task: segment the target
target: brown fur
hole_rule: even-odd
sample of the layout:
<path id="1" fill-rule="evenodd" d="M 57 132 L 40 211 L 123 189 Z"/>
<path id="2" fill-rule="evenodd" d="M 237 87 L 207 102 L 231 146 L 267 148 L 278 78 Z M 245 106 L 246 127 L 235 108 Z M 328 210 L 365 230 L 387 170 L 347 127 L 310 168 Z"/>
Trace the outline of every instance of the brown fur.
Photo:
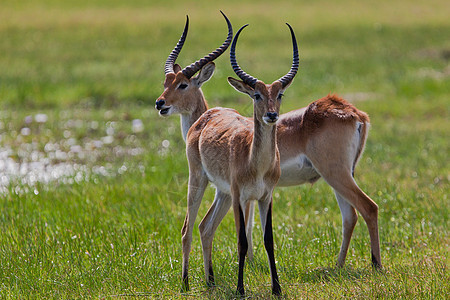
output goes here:
<path id="1" fill-rule="evenodd" d="M 239 115 L 235 110 L 224 108 L 216 108 L 206 111 L 190 128 L 187 134 L 186 149 L 189 167 L 188 208 L 183 231 L 183 275 L 187 279 L 188 260 L 191 245 L 193 225 L 205 186 L 205 182 L 210 181 L 216 185 L 216 190 L 221 194 L 229 195 L 235 216 L 235 221 L 238 238 L 239 268 L 238 281 L 238 293 L 244 293 L 243 272 L 245 256 L 248 250 L 249 240 L 246 236 L 245 219 L 253 218 L 253 210 L 249 203 L 257 200 L 261 214 L 261 220 L 272 278 L 272 292 L 278 295 L 281 291 L 276 270 L 273 249 L 273 239 L 271 223 L 272 192 L 280 176 L 280 158 L 278 149 L 276 145 L 276 125 L 281 101 L 278 96 L 282 89 L 280 82 L 268 86 L 258 80 L 255 89 L 248 90 L 249 94 L 256 93 L 261 96 L 255 98 L 253 106 L 254 110 L 254 119 L 248 118 Z M 213 280 L 211 256 L 212 244 L 212 235 L 202 235 L 202 243 L 204 251 L 205 273 L 207 281 Z M 230 206 L 218 204 L 221 208 L 216 212 L 221 216 L 213 214 L 203 220 L 200 226 L 203 233 L 208 228 L 216 228 Z"/>
<path id="2" fill-rule="evenodd" d="M 378 233 L 378 207 L 356 184 L 353 178 L 352 173 L 357 161 L 361 156 L 368 133 L 369 121 L 368 115 L 336 95 L 330 95 L 315 101 L 306 107 L 281 115 L 277 124 L 277 143 L 280 155 L 281 165 L 303 154 L 308 158 L 312 173 L 296 184 L 300 184 L 304 182 L 313 182 L 322 176 L 335 191 L 341 212 L 343 224 L 343 238 L 338 260 L 339 267 L 344 264 L 350 241 L 357 218 L 356 210 L 360 212 L 367 224 L 369 231 L 374 265 L 381 268 L 381 262 Z M 207 104 L 202 94 L 195 91 L 188 97 L 181 97 L 174 100 L 181 101 L 173 106 L 189 107 L 190 114 L 188 123 L 191 129 L 199 132 L 192 135 L 192 140 L 187 146 L 193 149 L 202 143 L 200 133 L 211 124 L 219 125 L 220 121 L 216 119 L 218 112 L 233 115 L 227 122 L 239 124 L 239 133 L 247 132 L 243 135 L 235 135 L 233 145 L 249 145 L 253 132 L 253 119 L 236 115 L 236 111 L 229 109 L 211 109 L 200 118 L 200 114 L 206 111 Z M 202 239 L 205 269 L 205 273 L 208 281 L 212 277 L 211 259 L 212 241 L 215 230 L 231 205 L 230 199 L 225 195 L 218 193 L 211 207 L 199 226 Z M 229 131 L 217 131 L 215 137 L 211 136 L 211 144 L 229 145 L 227 139 L 233 136 L 234 130 Z M 249 243 L 248 256 L 252 256 L 251 230 L 253 209 L 246 206 L 245 213 Z M 231 157 L 220 153 L 214 153 L 216 168 L 228 163 Z M 192 226 L 197 212 L 186 217 L 185 226 Z M 253 169 L 249 168 L 246 174 L 242 173 L 243 178 L 248 178 L 254 175 Z M 188 157 L 196 156 L 198 162 L 201 150 L 188 153 Z M 249 148 L 240 148 L 233 153 L 248 153 Z M 358 145 L 353 150 L 355 135 L 359 132 Z M 194 183 L 201 187 L 206 187 L 206 182 L 201 181 Z M 189 233 L 192 229 L 182 231 L 190 239 Z M 225 176 L 237 175 L 234 171 Z M 274 93 L 262 93 L 267 97 Z M 183 268 L 187 273 L 187 263 Z M 286 176 L 282 169 L 281 177 Z M 192 171 L 199 173 L 201 169 Z M 350 155 L 348 149 L 353 149 Z M 238 160 L 243 158 L 233 157 Z"/>
<path id="3" fill-rule="evenodd" d="M 180 113 L 188 113 L 198 111 L 200 108 L 200 112 L 197 117 L 197 118 L 205 111 L 208 109 L 208 105 L 206 101 L 200 88 L 191 88 L 192 82 L 195 78 L 188 79 L 181 71 L 176 74 L 172 73 L 167 74 L 164 84 L 164 91 L 157 100 L 164 99 L 166 106 L 176 105 Z M 182 101 L 185 99 L 199 99 L 198 103 L 194 106 L 190 102 Z M 190 85 L 186 90 L 181 90 L 176 88 L 182 83 Z"/>
<path id="4" fill-rule="evenodd" d="M 312 130 L 320 127 L 325 119 L 331 119 L 344 122 L 353 122 L 358 121 L 362 123 L 370 123 L 369 118 L 367 114 L 357 109 L 345 100 L 336 95 L 332 94 L 313 102 L 309 104 L 302 120 L 302 125 Z"/>

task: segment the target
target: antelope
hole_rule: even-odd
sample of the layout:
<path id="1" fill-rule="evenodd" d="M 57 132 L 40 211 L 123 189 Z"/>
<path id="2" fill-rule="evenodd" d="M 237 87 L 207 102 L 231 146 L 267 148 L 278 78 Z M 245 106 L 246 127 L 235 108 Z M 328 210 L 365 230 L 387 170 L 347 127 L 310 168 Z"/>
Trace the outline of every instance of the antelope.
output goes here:
<path id="1" fill-rule="evenodd" d="M 204 57 L 183 69 L 179 65 L 175 63 L 187 37 L 189 25 L 189 19 L 187 15 L 185 26 L 182 34 L 177 44 L 168 57 L 166 61 L 164 69 L 165 73 L 164 91 L 156 101 L 155 108 L 159 111 L 159 115 L 163 117 L 167 117 L 173 114 L 180 114 L 180 120 L 182 136 L 186 142 L 188 132 L 194 122 L 198 120 L 202 114 L 208 110 L 208 105 L 200 87 L 213 76 L 215 68 L 214 60 L 216 59 L 230 46 L 233 35 L 232 25 L 226 16 L 221 10 L 221 12 L 227 23 L 228 29 L 228 34 L 226 39 L 221 46 Z M 194 211 L 188 210 L 182 230 L 183 254 L 183 268 L 182 272 L 183 282 L 183 290 L 189 290 L 188 277 L 188 258 L 191 246 L 193 225 L 198 211 L 198 204 Z M 220 191 L 216 191 L 216 199 L 220 199 L 225 196 Z M 200 73 L 195 77 L 191 77 L 198 72 Z M 229 204 L 226 211 L 228 211 L 231 204 Z"/>
<path id="2" fill-rule="evenodd" d="M 354 170 L 363 152 L 367 137 L 370 123 L 368 115 L 343 99 L 335 95 L 329 95 L 311 103 L 305 107 L 280 115 L 277 124 L 277 143 L 280 155 L 281 176 L 277 184 L 278 188 L 316 182 L 322 177 L 333 188 L 340 210 L 343 224 L 342 233 L 342 241 L 337 261 L 338 268 L 344 266 L 352 234 L 358 218 L 357 211 L 361 214 L 367 225 L 371 243 L 372 266 L 382 268 L 378 232 L 378 205 L 359 188 L 354 179 Z M 190 86 L 190 91 L 176 89 L 181 81 L 174 82 L 176 77 L 174 71 L 166 72 L 165 88 L 163 93 L 156 101 L 156 108 L 163 117 L 173 114 L 180 114 L 182 134 L 184 141 L 190 127 L 209 107 L 199 87 L 212 77 L 215 67 L 213 62 L 208 62 L 200 71 L 201 82 L 193 84 L 190 79 L 184 79 L 185 84 Z M 231 200 L 216 190 L 215 199 L 199 226 L 203 249 L 205 276 L 210 283 L 214 282 L 211 270 L 211 244 L 216 229 L 231 206 Z M 252 226 L 254 207 L 252 202 L 246 207 L 244 216 L 247 226 L 246 236 L 248 240 L 248 259 L 252 257 Z M 169 64 L 178 75 L 182 68 L 174 63 L 184 43 L 186 36 L 185 32 L 166 62 L 166 69 Z M 243 83 L 229 77 L 230 84 L 245 87 Z"/>
<path id="3" fill-rule="evenodd" d="M 298 69 L 299 60 L 296 39 L 293 31 L 288 23 L 292 38 L 294 53 L 293 63 L 290 71 L 281 78 L 269 85 L 240 71 L 241 78 L 245 78 L 245 91 L 253 100 L 253 119 L 243 117 L 235 110 L 224 108 L 214 108 L 206 111 L 191 127 L 188 132 L 186 142 L 186 151 L 189 167 L 188 202 L 187 214 L 183 228 L 183 282 L 188 283 L 187 274 L 188 258 L 191 247 L 193 225 L 205 190 L 209 181 L 214 184 L 220 199 L 233 207 L 238 243 L 239 265 L 237 291 L 240 295 L 244 295 L 243 272 L 245 258 L 248 248 L 243 210 L 249 205 L 250 201 L 257 201 L 259 209 L 264 238 L 264 243 L 268 257 L 272 282 L 272 293 L 280 296 L 281 290 L 275 264 L 272 225 L 272 193 L 280 176 L 280 161 L 276 141 L 276 123 L 278 118 L 282 95 L 293 79 Z M 240 33 L 247 25 L 238 30 L 231 46 L 233 50 Z M 211 264 L 209 268 L 208 280 L 214 281 Z M 228 207 L 220 212 L 219 220 L 228 211 Z M 234 67 L 239 68 L 236 62 Z"/>

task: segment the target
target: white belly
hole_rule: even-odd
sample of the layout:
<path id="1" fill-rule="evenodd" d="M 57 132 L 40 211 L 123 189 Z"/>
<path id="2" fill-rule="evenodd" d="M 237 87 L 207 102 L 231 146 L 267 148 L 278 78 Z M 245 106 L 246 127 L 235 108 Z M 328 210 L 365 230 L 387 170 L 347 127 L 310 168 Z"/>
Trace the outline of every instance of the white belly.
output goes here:
<path id="1" fill-rule="evenodd" d="M 231 187 L 229 183 L 225 178 L 220 178 L 222 177 L 217 175 L 213 177 L 211 172 L 209 172 L 205 167 L 204 170 L 209 180 L 216 188 L 217 189 L 226 194 L 231 195 Z"/>
<path id="2" fill-rule="evenodd" d="M 242 187 L 240 192 L 241 194 L 240 196 L 242 204 L 245 204 L 246 201 L 255 200 L 261 200 L 264 195 L 268 194 L 270 187 L 265 184 L 263 179 L 262 178 L 258 178 L 251 184 Z"/>
<path id="3" fill-rule="evenodd" d="M 312 164 L 306 156 L 302 154 L 286 161 L 282 161 L 280 166 L 281 168 L 281 176 L 278 182 L 277 186 L 283 187 L 284 186 L 290 186 L 299 185 L 308 182 L 314 182 L 321 177 L 317 172 Z"/>
<path id="4" fill-rule="evenodd" d="M 250 183 L 245 185 L 241 185 L 240 196 L 240 200 L 244 206 L 247 201 L 254 200 L 259 200 L 265 195 L 272 191 L 269 191 L 270 187 L 265 184 L 263 178 L 261 177 Z M 229 182 L 225 179 L 218 176 L 212 176 L 206 169 L 205 171 L 209 180 L 217 189 L 226 194 L 231 195 L 231 187 Z"/>

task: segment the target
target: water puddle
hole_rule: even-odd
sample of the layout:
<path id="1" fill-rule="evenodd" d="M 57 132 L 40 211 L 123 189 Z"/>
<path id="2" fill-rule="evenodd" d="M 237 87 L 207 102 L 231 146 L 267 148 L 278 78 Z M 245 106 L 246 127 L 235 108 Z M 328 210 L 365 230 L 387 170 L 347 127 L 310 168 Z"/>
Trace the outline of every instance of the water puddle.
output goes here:
<path id="1" fill-rule="evenodd" d="M 26 116 L 18 121 L 13 121 L 15 116 L 0 114 L 0 194 L 5 194 L 10 192 L 19 193 L 32 191 L 37 193 L 36 187 L 54 182 L 62 184 L 70 184 L 94 181 L 101 177 L 110 177 L 120 175 L 128 171 L 130 164 L 137 162 L 139 157 L 145 152 L 141 135 L 144 130 L 144 123 L 139 119 L 115 119 L 105 113 L 106 120 L 89 120 L 81 118 L 71 118 L 75 115 L 71 112 L 63 112 L 56 116 L 50 117 L 43 113 Z"/>

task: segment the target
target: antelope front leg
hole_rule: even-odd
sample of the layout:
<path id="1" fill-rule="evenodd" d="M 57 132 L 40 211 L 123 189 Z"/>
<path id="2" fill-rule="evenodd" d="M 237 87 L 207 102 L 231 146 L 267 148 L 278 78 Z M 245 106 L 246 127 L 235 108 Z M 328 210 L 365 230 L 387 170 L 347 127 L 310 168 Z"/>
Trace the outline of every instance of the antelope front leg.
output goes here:
<path id="1" fill-rule="evenodd" d="M 274 254 L 273 232 L 272 225 L 272 199 L 271 195 L 269 199 L 258 202 L 259 206 L 260 214 L 261 224 L 263 231 L 264 239 L 264 243 L 268 258 L 269 262 L 270 269 L 272 282 L 272 293 L 277 296 L 281 296 L 281 289 L 276 269 Z"/>
<path id="2" fill-rule="evenodd" d="M 234 193 L 232 201 L 233 201 L 233 209 L 235 221 L 237 235 L 238 245 L 239 265 L 238 278 L 237 289 L 237 293 L 244 296 L 245 292 L 243 282 L 243 274 L 244 270 L 245 258 L 248 248 L 248 243 L 245 230 L 245 223 L 243 211 L 240 202 L 239 193 Z"/>
<path id="3" fill-rule="evenodd" d="M 191 250 L 192 236 L 193 228 L 200 204 L 205 190 L 208 182 L 207 177 L 200 172 L 195 172 L 190 170 L 188 190 L 188 196 L 187 211 L 184 223 L 182 230 L 182 250 L 183 254 L 182 261 L 182 278 L 183 282 L 182 286 L 182 290 L 185 291 L 189 290 L 188 275 L 189 259 L 189 255 Z"/>

